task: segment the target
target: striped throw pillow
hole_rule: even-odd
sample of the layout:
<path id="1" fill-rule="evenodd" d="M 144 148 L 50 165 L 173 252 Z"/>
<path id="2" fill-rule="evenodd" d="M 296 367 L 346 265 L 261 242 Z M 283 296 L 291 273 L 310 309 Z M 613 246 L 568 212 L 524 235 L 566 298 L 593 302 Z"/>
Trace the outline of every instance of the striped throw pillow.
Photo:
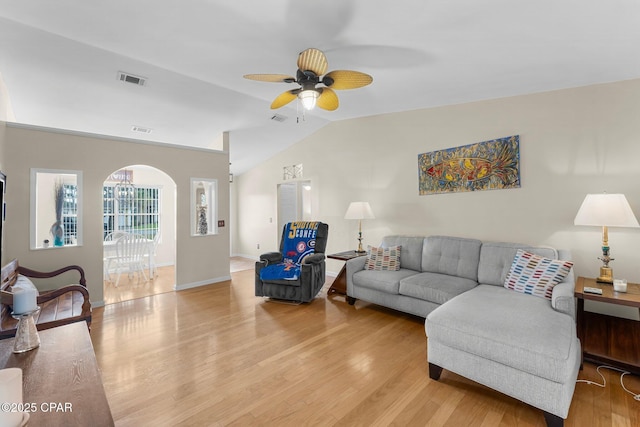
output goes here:
<path id="1" fill-rule="evenodd" d="M 367 257 L 365 265 L 365 269 L 370 270 L 376 270 L 380 271 L 383 270 L 396 271 L 400 269 L 400 260 L 401 246 L 398 245 L 387 248 L 383 248 L 368 246 L 367 253 Z"/>
<path id="2" fill-rule="evenodd" d="M 556 260 L 547 258 L 530 253 L 520 249 L 517 252 L 505 281 L 504 287 L 515 291 L 544 298 L 551 300 L 553 287 L 564 280 L 569 273 L 573 265 L 572 261 Z"/>

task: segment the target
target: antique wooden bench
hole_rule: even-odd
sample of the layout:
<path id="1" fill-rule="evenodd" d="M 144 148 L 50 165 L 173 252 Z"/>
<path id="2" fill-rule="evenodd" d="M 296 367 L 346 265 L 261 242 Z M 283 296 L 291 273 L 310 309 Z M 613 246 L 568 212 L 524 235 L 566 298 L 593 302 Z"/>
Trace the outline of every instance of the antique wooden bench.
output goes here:
<path id="1" fill-rule="evenodd" d="M 78 284 L 72 284 L 53 290 L 40 291 L 37 302 L 41 309 L 39 313 L 34 317 L 38 331 L 70 323 L 86 321 L 88 328 L 91 323 L 91 306 L 83 268 L 76 265 L 67 266 L 51 272 L 41 272 L 20 266 L 15 259 L 2 268 L 1 273 L 0 296 L 0 339 L 11 337 L 15 335 L 17 322 L 11 315 L 13 300 L 11 289 L 20 275 L 30 278 L 45 279 L 54 277 L 69 271 L 77 271 L 80 275 Z"/>

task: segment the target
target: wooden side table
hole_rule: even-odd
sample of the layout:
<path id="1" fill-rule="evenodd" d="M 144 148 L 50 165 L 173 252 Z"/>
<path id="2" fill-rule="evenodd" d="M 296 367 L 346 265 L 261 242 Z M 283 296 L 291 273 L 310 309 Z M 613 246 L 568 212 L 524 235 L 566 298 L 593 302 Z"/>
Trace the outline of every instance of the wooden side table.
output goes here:
<path id="1" fill-rule="evenodd" d="M 327 255 L 327 258 L 345 261 L 345 265 L 341 269 L 338 275 L 327 292 L 328 295 L 336 293 L 337 294 L 346 295 L 347 290 L 346 271 L 346 261 L 355 258 L 366 255 L 366 252 L 358 252 L 354 250 Z"/>
<path id="2" fill-rule="evenodd" d="M 583 359 L 598 364 L 606 364 L 626 370 L 636 374 L 640 374 L 640 322 L 601 314 L 584 311 L 584 300 L 590 300 L 604 302 L 612 304 L 640 308 L 640 284 L 628 283 L 626 293 L 615 292 L 612 285 L 600 283 L 591 278 L 578 277 L 575 289 L 575 295 L 577 299 L 577 333 L 581 343 L 583 354 Z M 602 295 L 592 294 L 583 292 L 585 287 L 592 287 L 602 289 Z"/>
<path id="3" fill-rule="evenodd" d="M 114 422 L 106 396 L 91 340 L 86 323 L 83 321 L 40 331 L 41 346 L 22 354 L 13 354 L 14 338 L 0 340 L 0 368 L 18 367 L 23 370 L 23 402 L 29 404 L 30 416 L 28 426 L 113 426 Z"/>

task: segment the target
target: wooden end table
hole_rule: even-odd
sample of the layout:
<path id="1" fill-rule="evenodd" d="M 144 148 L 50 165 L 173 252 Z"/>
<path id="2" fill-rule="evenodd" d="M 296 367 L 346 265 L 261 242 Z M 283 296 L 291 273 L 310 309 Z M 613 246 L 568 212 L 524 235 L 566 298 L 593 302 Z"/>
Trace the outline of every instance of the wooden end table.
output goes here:
<path id="1" fill-rule="evenodd" d="M 640 322 L 633 320 L 584 311 L 584 300 L 598 301 L 618 305 L 634 307 L 640 309 L 640 284 L 627 283 L 627 293 L 615 292 L 612 285 L 600 283 L 591 278 L 578 277 L 575 289 L 575 295 L 577 299 L 577 333 L 581 343 L 584 360 L 600 364 L 607 364 L 640 375 Z M 602 289 L 602 295 L 592 294 L 583 292 L 585 287 L 592 287 Z"/>
<path id="2" fill-rule="evenodd" d="M 327 254 L 327 258 L 345 261 L 345 263 L 341 269 L 338 275 L 334 280 L 331 286 L 327 292 L 328 295 L 333 294 L 337 294 L 346 295 L 347 290 L 346 271 L 346 261 L 355 258 L 366 255 L 366 252 L 358 252 L 354 250 L 347 251 L 328 255 Z"/>

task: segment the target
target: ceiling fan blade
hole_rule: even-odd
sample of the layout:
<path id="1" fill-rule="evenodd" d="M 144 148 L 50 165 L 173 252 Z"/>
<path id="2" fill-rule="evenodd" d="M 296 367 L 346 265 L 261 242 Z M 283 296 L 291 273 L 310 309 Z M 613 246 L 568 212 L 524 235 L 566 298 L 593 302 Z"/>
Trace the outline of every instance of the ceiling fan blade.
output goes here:
<path id="1" fill-rule="evenodd" d="M 316 102 L 316 106 L 323 109 L 330 111 L 336 110 L 339 106 L 339 101 L 336 93 L 332 89 L 328 88 L 322 88 L 322 92 L 318 98 Z"/>
<path id="2" fill-rule="evenodd" d="M 275 99 L 272 103 L 271 105 L 271 109 L 275 109 L 280 108 L 284 106 L 292 101 L 296 99 L 298 91 L 293 90 L 295 91 L 288 91 L 284 92 L 277 97 Z"/>
<path id="3" fill-rule="evenodd" d="M 361 72 L 348 70 L 336 70 L 328 73 L 323 79 L 323 84 L 328 78 L 334 81 L 330 84 L 325 83 L 325 84 L 335 90 L 353 89 L 362 87 L 372 83 L 373 79 L 370 75 Z"/>
<path id="4" fill-rule="evenodd" d="M 317 49 L 313 48 L 309 48 L 299 54 L 298 58 L 297 63 L 298 68 L 303 71 L 310 71 L 314 72 L 318 77 L 326 73 L 328 67 L 328 63 L 325 54 L 321 51 Z"/>
<path id="5" fill-rule="evenodd" d="M 291 83 L 295 82 L 295 78 L 291 76 L 282 74 L 247 74 L 242 77 L 247 79 L 265 82 L 275 82 L 279 83 L 283 82 L 287 83 Z"/>

